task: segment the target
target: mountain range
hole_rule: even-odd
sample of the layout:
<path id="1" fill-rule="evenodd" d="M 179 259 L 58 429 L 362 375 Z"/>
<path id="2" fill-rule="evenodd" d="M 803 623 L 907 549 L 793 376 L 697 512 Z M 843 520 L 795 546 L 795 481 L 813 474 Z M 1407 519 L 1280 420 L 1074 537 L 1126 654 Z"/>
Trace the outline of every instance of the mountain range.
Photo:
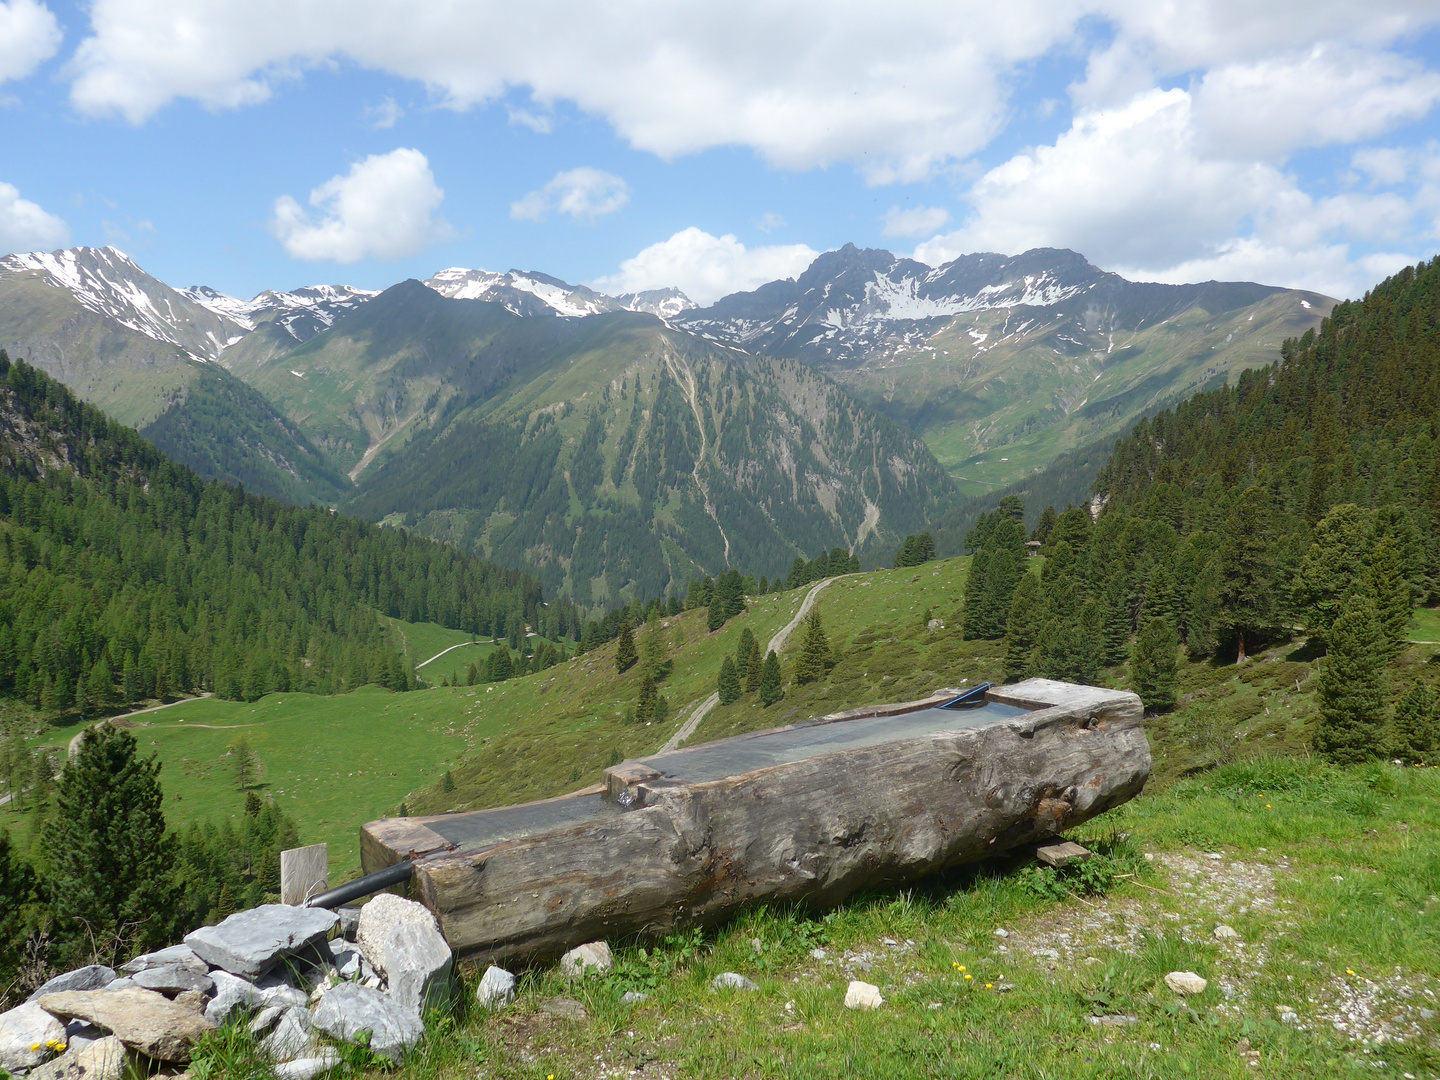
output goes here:
<path id="1" fill-rule="evenodd" d="M 758 573 L 784 571 L 792 557 L 835 546 L 855 547 L 869 560 L 971 496 L 1022 480 L 1069 450 L 1126 432 L 1138 418 L 1274 357 L 1281 341 L 1317 325 L 1334 301 L 1320 295 L 1248 283 L 1143 284 L 1098 269 L 1074 252 L 1040 248 L 1017 256 L 970 254 L 935 269 L 891 253 L 847 247 L 820 255 L 802 275 L 699 307 L 675 288 L 612 296 L 534 271 L 450 269 L 379 292 L 320 285 L 241 300 L 203 286 L 173 289 L 112 248 L 22 254 L 0 259 L 0 346 L 56 376 L 199 472 L 295 501 L 337 505 L 447 539 L 506 563 L 534 567 L 548 586 L 586 603 L 663 590 L 688 574 L 736 564 Z"/>

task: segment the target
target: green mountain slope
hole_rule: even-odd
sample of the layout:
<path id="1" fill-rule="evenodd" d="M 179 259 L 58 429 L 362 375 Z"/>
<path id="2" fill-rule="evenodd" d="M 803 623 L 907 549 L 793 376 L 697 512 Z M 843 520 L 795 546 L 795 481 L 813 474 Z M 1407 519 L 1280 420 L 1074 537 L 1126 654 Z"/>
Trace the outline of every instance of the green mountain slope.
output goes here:
<path id="1" fill-rule="evenodd" d="M 667 328 L 651 315 L 613 313 L 572 320 L 521 318 L 492 303 L 426 299 L 425 308 L 459 304 L 452 319 L 434 319 L 435 335 L 401 334 L 381 319 L 361 337 L 354 323 L 382 311 L 385 294 L 317 339 L 302 353 L 327 386 L 354 386 L 367 377 L 396 389 L 391 400 L 433 409 L 432 427 L 411 424 L 407 441 L 391 440 L 389 461 L 362 476 L 359 491 L 342 505 L 365 518 L 396 520 L 507 564 L 533 566 L 547 585 L 586 604 L 636 595 L 654 596 L 697 572 L 716 573 L 731 564 L 767 574 L 783 573 L 796 556 L 841 545 L 876 560 L 950 503 L 955 489 L 922 443 L 801 363 L 750 356 Z M 472 349 L 426 400 L 399 379 L 408 373 L 420 384 L 440 373 L 431 360 L 457 333 L 457 323 L 474 335 Z M 382 378 L 368 361 L 398 343 L 402 351 Z M 291 416 L 310 431 L 335 419 L 305 416 L 292 406 Z M 403 405 L 389 410 L 398 426 L 407 419 Z"/>

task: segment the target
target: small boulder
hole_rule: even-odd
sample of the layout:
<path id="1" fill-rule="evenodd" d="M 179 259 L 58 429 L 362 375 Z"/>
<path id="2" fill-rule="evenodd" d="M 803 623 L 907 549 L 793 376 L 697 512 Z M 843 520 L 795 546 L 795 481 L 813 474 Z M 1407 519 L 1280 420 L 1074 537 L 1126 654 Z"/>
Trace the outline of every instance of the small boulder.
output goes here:
<path id="1" fill-rule="evenodd" d="M 356 942 L 366 959 L 382 976 L 389 977 L 384 965 L 384 946 L 386 938 L 392 929 L 403 924 L 423 925 L 439 932 L 439 925 L 433 913 L 421 904 L 390 893 L 380 893 L 368 901 L 360 910 L 356 934 Z"/>
<path id="2" fill-rule="evenodd" d="M 939 618 L 931 618 L 927 623 L 927 630 L 931 631 L 940 630 L 945 628 L 945 624 L 943 620 Z"/>
<path id="3" fill-rule="evenodd" d="M 134 974 L 149 968 L 177 965 L 189 968 L 201 974 L 209 973 L 209 965 L 199 958 L 188 945 L 180 944 L 138 956 L 121 966 L 120 971 L 125 974 Z"/>
<path id="4" fill-rule="evenodd" d="M 339 919 L 339 934 L 342 939 L 352 943 L 356 942 L 360 913 L 360 907 L 347 907 L 336 908 L 336 913 Z"/>
<path id="5" fill-rule="evenodd" d="M 217 969 L 211 978 L 215 988 L 214 995 L 206 1006 L 205 1011 L 206 1018 L 218 1026 L 222 1026 L 235 1014 L 248 1012 L 261 1006 L 263 995 L 261 990 L 245 979 Z"/>
<path id="6" fill-rule="evenodd" d="M 55 1047 L 65 1045 L 66 1029 L 56 1018 L 36 1004 L 25 1003 L 0 1015 L 0 1070 L 12 1073 L 33 1068 L 40 1065 L 55 1054 Z"/>
<path id="7" fill-rule="evenodd" d="M 1167 987 L 1177 994 L 1184 996 L 1197 995 L 1203 993 L 1208 985 L 1207 980 L 1195 973 L 1186 971 L 1174 971 L 1164 976 L 1164 981 Z"/>
<path id="8" fill-rule="evenodd" d="M 214 994 L 216 987 L 214 980 L 207 975 L 177 964 L 142 969 L 130 977 L 134 985 L 172 996 L 188 991 L 196 991 L 208 997 Z"/>
<path id="9" fill-rule="evenodd" d="M 121 1080 L 130 1056 L 122 1040 L 112 1035 L 90 1042 L 71 1046 L 58 1058 L 36 1069 L 29 1074 L 28 1080 Z"/>
<path id="10" fill-rule="evenodd" d="M 486 1009 L 499 1009 L 507 1006 L 514 1000 L 517 980 L 512 973 L 493 965 L 487 968 L 477 988 L 476 998 L 479 1005 Z"/>
<path id="11" fill-rule="evenodd" d="M 1240 935 L 1235 929 L 1225 924 L 1218 924 L 1214 931 L 1214 937 L 1218 940 L 1234 940 L 1239 939 Z"/>
<path id="12" fill-rule="evenodd" d="M 637 991 L 627 991 L 621 998 L 622 1003 L 628 1005 L 633 1005 L 642 1003 L 649 1000 L 650 995 L 646 993 Z"/>
<path id="13" fill-rule="evenodd" d="M 539 1010 L 548 1015 L 568 1020 L 583 1021 L 588 1018 L 588 1013 L 583 1005 L 578 1001 L 565 997 L 557 997 L 542 1002 Z"/>
<path id="14" fill-rule="evenodd" d="M 743 975 L 732 972 L 723 972 L 713 978 L 711 982 L 712 988 L 716 990 L 731 989 L 746 991 L 755 991 L 759 989 L 755 983 Z"/>
<path id="15" fill-rule="evenodd" d="M 852 980 L 849 984 L 844 1001 L 844 1006 L 849 1009 L 864 1010 L 872 1010 L 877 1009 L 885 1003 L 878 986 L 857 980 Z"/>
<path id="16" fill-rule="evenodd" d="M 186 936 L 185 943 L 206 963 L 236 975 L 253 979 L 265 973 L 287 956 L 322 942 L 338 920 L 333 912 L 323 909 L 270 904 L 240 912 L 230 916 L 214 927 L 203 927 Z"/>
<path id="17" fill-rule="evenodd" d="M 272 1030 L 260 1043 L 259 1050 L 265 1057 L 274 1062 L 283 1062 L 310 1055 L 317 1047 L 310 1014 L 306 1009 L 293 1007 L 284 1010 Z"/>
<path id="18" fill-rule="evenodd" d="M 178 1005 L 155 992 L 133 987 L 124 990 L 74 991 L 44 995 L 37 1004 L 52 1015 L 63 1020 L 78 1018 L 110 1031 L 129 1047 L 157 1060 L 187 1064 L 192 1049 L 205 1035 L 215 1030 L 215 1026 L 200 1013 Z"/>
<path id="19" fill-rule="evenodd" d="M 273 1070 L 278 1080 L 312 1080 L 322 1073 L 339 1065 L 341 1061 L 340 1053 L 332 1048 L 326 1047 L 317 1051 L 314 1056 L 300 1058 L 276 1065 Z"/>
<path id="20" fill-rule="evenodd" d="M 278 1022 L 281 1016 L 287 1011 L 287 1007 L 277 1006 L 268 1006 L 255 1015 L 248 1025 L 247 1029 L 249 1034 L 256 1039 L 261 1039 L 270 1032 Z"/>
<path id="21" fill-rule="evenodd" d="M 115 970 L 103 965 L 89 965 L 56 976 L 43 984 L 29 995 L 27 1002 L 36 1002 L 43 994 L 64 992 L 74 990 L 78 991 L 102 989 L 116 980 L 117 974 Z"/>
<path id="22" fill-rule="evenodd" d="M 453 953 L 438 930 L 428 925 L 417 923 L 403 923 L 393 927 L 385 937 L 382 948 L 390 995 L 403 1007 L 421 1015 L 429 1008 L 445 1006 L 450 999 Z"/>
<path id="23" fill-rule="evenodd" d="M 568 951 L 560 958 L 559 965 L 563 973 L 572 977 L 584 975 L 588 970 L 597 973 L 603 973 L 613 968 L 613 958 L 608 944 L 604 941 L 595 941 L 580 945 Z"/>
<path id="24" fill-rule="evenodd" d="M 352 1042 L 361 1030 L 371 1032 L 370 1050 L 399 1063 L 406 1050 L 419 1043 L 424 1034 L 424 1028 L 419 1016 L 402 1008 L 387 995 L 377 990 L 353 984 L 342 984 L 326 994 L 313 1015 L 313 1022 L 318 1029 L 336 1040 Z"/>

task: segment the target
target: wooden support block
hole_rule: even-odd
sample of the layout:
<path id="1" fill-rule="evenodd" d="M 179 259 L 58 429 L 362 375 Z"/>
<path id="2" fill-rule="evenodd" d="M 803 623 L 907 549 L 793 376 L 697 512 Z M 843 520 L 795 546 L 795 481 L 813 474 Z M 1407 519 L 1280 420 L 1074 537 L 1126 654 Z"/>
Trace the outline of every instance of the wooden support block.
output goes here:
<path id="1" fill-rule="evenodd" d="M 293 906 L 302 905 L 310 897 L 326 891 L 328 876 L 328 849 L 324 843 L 282 851 L 280 857 L 281 883 L 281 902 Z"/>
<path id="2" fill-rule="evenodd" d="M 1037 847 L 1034 855 L 1041 862 L 1057 869 L 1078 861 L 1082 861 L 1091 857 L 1092 852 L 1073 842 L 1066 841 Z"/>

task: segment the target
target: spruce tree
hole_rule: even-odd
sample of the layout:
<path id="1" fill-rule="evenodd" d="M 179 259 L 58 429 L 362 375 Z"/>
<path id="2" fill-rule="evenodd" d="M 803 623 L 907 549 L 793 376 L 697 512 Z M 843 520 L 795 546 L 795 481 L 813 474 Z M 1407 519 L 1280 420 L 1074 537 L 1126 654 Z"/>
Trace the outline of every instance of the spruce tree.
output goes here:
<path id="1" fill-rule="evenodd" d="M 1318 682 L 1319 716 L 1314 746 L 1320 753 L 1339 764 L 1351 764 L 1371 759 L 1384 752 L 1386 683 L 1385 641 L 1372 601 L 1364 595 L 1353 596 L 1331 630 L 1330 647 Z"/>
<path id="2" fill-rule="evenodd" d="M 230 884 L 225 882 L 221 887 L 217 903 L 216 920 L 223 920 L 236 913 L 237 907 Z"/>
<path id="3" fill-rule="evenodd" d="M 1353 504 L 1343 504 L 1329 509 L 1313 529 L 1310 544 L 1300 563 L 1294 582 L 1294 597 L 1308 632 L 1317 645 L 1323 646 L 1336 619 L 1359 584 L 1358 576 L 1369 555 L 1372 536 L 1372 513 Z"/>
<path id="4" fill-rule="evenodd" d="M 758 639 L 752 639 L 746 671 L 745 692 L 750 693 L 757 692 L 761 682 L 763 667 Z"/>
<path id="5" fill-rule="evenodd" d="M 0 829 L 0 972 L 13 972 L 18 964 L 28 906 L 33 900 L 35 876 L 31 865 L 13 852 L 8 830 Z"/>
<path id="6" fill-rule="evenodd" d="M 646 724 L 654 720 L 657 695 L 656 685 L 649 670 L 642 670 L 635 713 L 635 719 L 638 724 Z"/>
<path id="7" fill-rule="evenodd" d="M 1413 763 L 1435 763 L 1440 756 L 1440 718 L 1437 714 L 1437 701 L 1433 690 L 1424 682 L 1417 682 L 1404 693 L 1396 704 L 1392 721 L 1389 753 L 1400 759 Z"/>
<path id="8" fill-rule="evenodd" d="M 1241 493 L 1232 511 L 1222 524 L 1218 556 L 1220 617 L 1222 624 L 1236 635 L 1236 663 L 1243 663 L 1247 657 L 1246 641 L 1271 625 L 1274 608 L 1274 591 L 1271 578 L 1272 545 L 1273 539 L 1266 493 L 1258 484 L 1253 484 Z"/>
<path id="9" fill-rule="evenodd" d="M 1384 639 L 1387 659 L 1393 660 L 1399 655 L 1408 637 L 1412 608 L 1411 586 L 1405 575 L 1399 550 L 1394 540 L 1387 536 L 1381 539 L 1374 549 L 1366 576 L 1368 589 L 1376 607 L 1377 617 Z"/>
<path id="10" fill-rule="evenodd" d="M 1131 626 L 1130 599 L 1125 574 L 1119 570 L 1112 572 L 1106 583 L 1101 599 L 1103 625 L 1101 651 L 1101 663 L 1106 666 L 1114 666 L 1124 663 L 1127 655 Z"/>
<path id="11" fill-rule="evenodd" d="M 172 872 L 175 841 L 166 832 L 156 757 L 139 759 L 136 738 L 105 723 L 84 731 L 75 757 L 67 761 L 59 782 L 55 813 L 44 838 L 51 865 L 45 885 L 50 906 L 63 932 L 87 943 L 99 957 L 111 960 L 129 949 L 158 947 L 168 942 L 174 930 L 177 898 Z"/>
<path id="12" fill-rule="evenodd" d="M 758 688 L 760 700 L 766 708 L 784 698 L 780 661 L 772 649 L 766 655 L 762 668 L 761 680 Z"/>
<path id="13" fill-rule="evenodd" d="M 826 635 L 823 628 L 818 610 L 813 610 L 807 619 L 806 634 L 799 653 L 794 662 L 794 683 L 805 684 L 823 679 L 831 664 L 831 655 Z"/>
<path id="14" fill-rule="evenodd" d="M 627 616 L 622 620 L 617 640 L 617 646 L 615 664 L 617 673 L 623 674 L 636 664 L 638 657 L 630 622 Z"/>
<path id="15" fill-rule="evenodd" d="M 1036 675 L 1036 649 L 1039 643 L 1043 613 L 1039 580 L 1035 574 L 1025 573 L 1016 587 L 1006 624 L 1005 678 L 1012 683 Z"/>
<path id="16" fill-rule="evenodd" d="M 442 792 L 449 793 L 455 791 L 455 784 L 452 772 L 447 769 L 442 776 Z"/>
<path id="17" fill-rule="evenodd" d="M 717 688 L 721 705 L 729 705 L 738 700 L 741 695 L 741 686 L 733 659 L 728 654 L 723 658 L 719 673 Z"/>
<path id="18" fill-rule="evenodd" d="M 1131 684 L 1147 709 L 1162 711 L 1172 708 L 1176 704 L 1178 635 L 1167 619 L 1152 617 L 1145 622 L 1135 642 L 1131 666 Z"/>
<path id="19" fill-rule="evenodd" d="M 748 676 L 751 652 L 759 647 L 751 629 L 747 627 L 742 630 L 735 654 L 735 662 L 737 674 L 743 685 Z"/>

